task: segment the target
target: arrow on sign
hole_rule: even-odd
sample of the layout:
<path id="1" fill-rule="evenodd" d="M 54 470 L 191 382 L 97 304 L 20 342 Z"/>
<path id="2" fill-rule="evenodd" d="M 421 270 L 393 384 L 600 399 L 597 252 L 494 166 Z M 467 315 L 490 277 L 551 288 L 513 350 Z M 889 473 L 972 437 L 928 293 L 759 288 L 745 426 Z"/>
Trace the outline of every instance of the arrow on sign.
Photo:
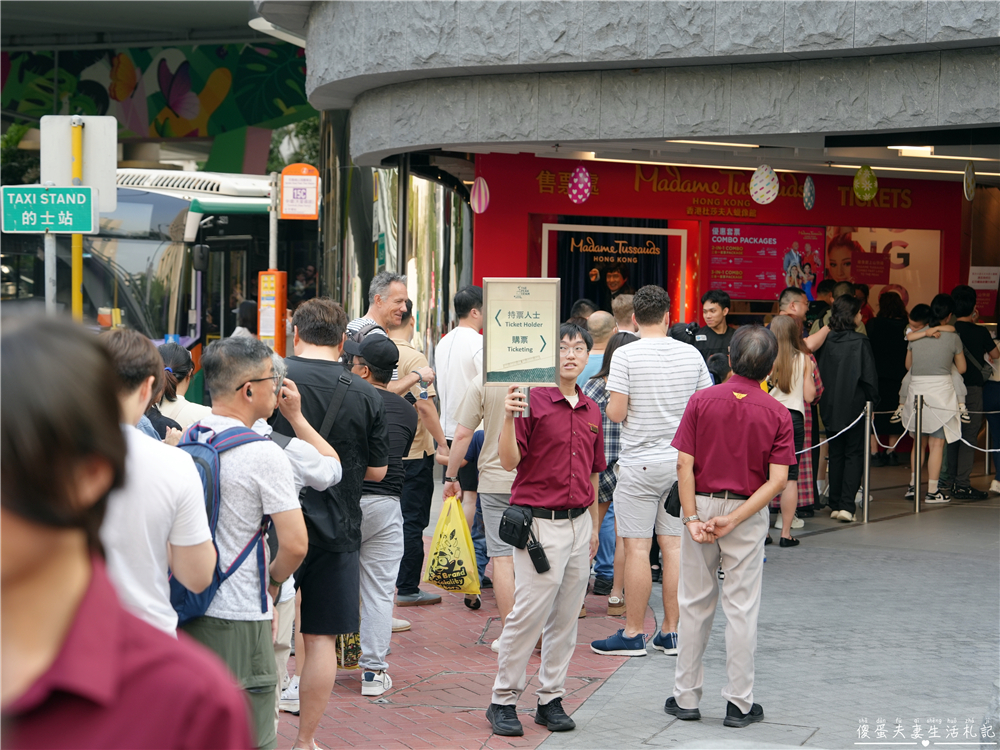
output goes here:
<path id="1" fill-rule="evenodd" d="M 540 337 L 542 341 L 542 346 L 539 352 L 539 353 L 543 352 L 546 345 L 546 343 L 544 337 L 540 336 Z"/>
<path id="2" fill-rule="evenodd" d="M 495 319 L 499 327 L 501 325 L 499 322 L 499 315 L 501 311 L 499 308 L 498 311 L 495 317 Z"/>

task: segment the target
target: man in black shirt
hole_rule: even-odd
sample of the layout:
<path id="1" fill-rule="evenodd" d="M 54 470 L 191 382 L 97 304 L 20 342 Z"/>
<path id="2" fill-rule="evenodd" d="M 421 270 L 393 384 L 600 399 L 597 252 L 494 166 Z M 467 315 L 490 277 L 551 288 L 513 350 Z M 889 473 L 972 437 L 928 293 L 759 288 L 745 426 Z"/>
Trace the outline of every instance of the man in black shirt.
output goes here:
<path id="1" fill-rule="evenodd" d="M 949 443 L 947 447 L 947 469 L 955 482 L 950 494 L 954 499 L 980 500 L 988 498 L 988 493 L 971 487 L 970 478 L 976 452 L 970 445 L 976 445 L 982 420 L 984 375 L 983 370 L 985 366 L 984 353 L 995 359 L 1000 358 L 1000 352 L 987 329 L 975 324 L 976 302 L 976 291 L 969 286 L 961 285 L 954 288 L 951 293 L 955 306 L 955 329 L 962 341 L 965 352 L 967 365 L 963 378 L 967 390 L 966 405 L 971 420 L 962 424 L 962 439 L 970 444 L 960 441 Z"/>
<path id="2" fill-rule="evenodd" d="M 384 336 L 367 336 L 360 344 L 349 339 L 345 344 L 344 352 L 351 357 L 351 372 L 373 386 L 384 401 L 389 445 L 388 469 L 382 481 L 364 481 L 362 489 L 361 506 L 362 514 L 360 562 L 362 614 L 360 626 L 362 683 L 361 693 L 365 696 L 380 696 L 393 684 L 387 672 L 386 656 L 391 642 L 393 595 L 403 550 L 403 522 L 400 504 L 400 497 L 405 475 L 403 459 L 409 452 L 417 428 L 418 418 L 415 408 L 405 399 L 386 389 L 399 358 L 399 352 L 395 343 Z"/>
<path id="3" fill-rule="evenodd" d="M 300 672 L 300 722 L 294 747 L 312 748 L 315 731 L 326 707 L 336 678 L 336 635 L 359 631 L 359 607 L 348 604 L 360 600 L 359 552 L 361 544 L 362 515 L 360 502 L 363 480 L 379 481 L 386 475 L 389 452 L 384 401 L 376 390 L 360 377 L 352 376 L 339 361 L 348 318 L 341 306 L 327 298 L 314 298 L 299 305 L 293 318 L 295 356 L 286 358 L 287 377 L 297 384 L 301 397 L 301 410 L 306 419 L 339 454 L 343 469 L 342 482 L 321 492 L 307 488 L 301 500 L 309 538 L 309 551 L 296 576 L 296 584 L 302 597 L 301 618 L 297 629 L 302 635 L 307 656 Z M 291 436 L 296 434 L 280 413 L 274 423 L 275 432 Z"/>
<path id="4" fill-rule="evenodd" d="M 727 319 L 731 302 L 729 294 L 721 290 L 710 289 L 701 298 L 705 323 L 697 332 L 693 343 L 702 355 L 706 362 L 711 355 L 717 353 L 728 354 L 730 341 L 734 331 L 728 326 Z"/>

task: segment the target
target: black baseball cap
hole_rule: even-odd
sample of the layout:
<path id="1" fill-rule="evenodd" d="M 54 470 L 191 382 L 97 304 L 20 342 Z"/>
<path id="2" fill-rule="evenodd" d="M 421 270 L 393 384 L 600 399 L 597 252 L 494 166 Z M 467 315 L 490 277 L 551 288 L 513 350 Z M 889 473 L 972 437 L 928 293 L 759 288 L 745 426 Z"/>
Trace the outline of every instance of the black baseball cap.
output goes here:
<path id="1" fill-rule="evenodd" d="M 379 369 L 390 370 L 395 368 L 398 362 L 399 352 L 395 343 L 383 335 L 369 335 L 360 343 L 350 339 L 346 340 L 343 349 L 346 354 L 363 357 L 367 363 Z"/>

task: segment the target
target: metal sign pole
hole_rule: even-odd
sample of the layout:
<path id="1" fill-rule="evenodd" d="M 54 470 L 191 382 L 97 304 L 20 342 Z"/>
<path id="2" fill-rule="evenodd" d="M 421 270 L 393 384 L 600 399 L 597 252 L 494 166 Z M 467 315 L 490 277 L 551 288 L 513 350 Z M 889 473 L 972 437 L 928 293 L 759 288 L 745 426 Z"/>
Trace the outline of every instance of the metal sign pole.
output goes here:
<path id="1" fill-rule="evenodd" d="M 72 314 L 75 321 L 83 321 L 83 296 L 82 292 L 83 276 L 83 249 L 82 234 L 73 233 L 72 238 L 71 275 L 71 292 Z M 73 185 L 82 185 L 83 175 L 83 119 L 79 116 L 73 116 L 71 121 L 72 165 L 72 179 Z"/>
<path id="2" fill-rule="evenodd" d="M 278 265 L 278 233 L 279 197 L 279 172 L 272 172 L 270 176 L 271 182 L 271 203 L 269 213 L 269 269 L 277 269 Z"/>
<path id="3" fill-rule="evenodd" d="M 920 510 L 920 500 L 922 476 L 922 460 L 923 456 L 922 443 L 922 418 L 923 396 L 918 394 L 915 398 L 915 457 L 914 466 L 915 470 L 914 491 L 915 514 L 919 514 Z"/>
<path id="4" fill-rule="evenodd" d="M 864 421 L 865 429 L 865 444 L 862 486 L 863 523 L 869 523 L 870 472 L 870 445 L 872 430 L 873 405 L 871 401 L 867 401 L 865 408 L 865 417 Z"/>
<path id="5" fill-rule="evenodd" d="M 44 267 L 45 289 L 45 311 L 48 316 L 55 316 L 57 312 L 56 294 L 57 288 L 56 274 L 57 250 L 56 235 L 46 230 L 44 237 Z"/>

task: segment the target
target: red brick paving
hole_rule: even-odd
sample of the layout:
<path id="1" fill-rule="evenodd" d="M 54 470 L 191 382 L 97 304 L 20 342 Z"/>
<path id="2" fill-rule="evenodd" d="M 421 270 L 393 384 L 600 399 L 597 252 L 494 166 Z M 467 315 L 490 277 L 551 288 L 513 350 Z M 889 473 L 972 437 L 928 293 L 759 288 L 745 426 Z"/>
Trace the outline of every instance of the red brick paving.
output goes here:
<path id="1" fill-rule="evenodd" d="M 488 646 L 501 633 L 498 612 L 492 590 L 484 590 L 481 610 L 475 611 L 465 608 L 462 595 L 441 592 L 443 600 L 439 605 L 397 608 L 395 615 L 412 621 L 412 630 L 393 634 L 389 673 L 393 681 L 392 688 L 378 699 L 360 696 L 360 670 L 340 672 L 315 740 L 321 748 L 449 749 L 494 750 L 537 747 L 550 733 L 532 721 L 540 655 L 534 652 L 528 666 L 529 684 L 519 704 L 525 735 L 519 738 L 493 736 L 485 716 L 496 671 L 496 656 Z M 606 597 L 586 596 L 587 617 L 580 620 L 576 648 L 570 666 L 563 705 L 570 715 L 629 658 L 600 656 L 590 651 L 590 641 L 609 635 L 624 625 L 624 618 L 606 617 Z M 296 736 L 298 717 L 281 712 L 277 748 L 290 749 Z M 645 630 L 652 635 L 655 627 L 651 611 L 647 610 Z"/>

